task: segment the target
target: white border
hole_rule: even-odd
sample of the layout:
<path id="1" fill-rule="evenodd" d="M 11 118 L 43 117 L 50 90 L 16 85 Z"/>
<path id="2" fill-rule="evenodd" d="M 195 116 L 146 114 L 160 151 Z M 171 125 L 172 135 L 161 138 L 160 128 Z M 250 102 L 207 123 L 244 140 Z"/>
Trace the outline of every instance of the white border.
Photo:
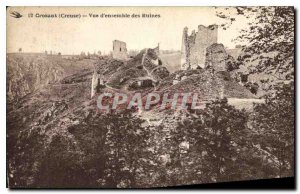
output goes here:
<path id="1" fill-rule="evenodd" d="M 6 26 L 6 6 L 271 6 L 294 6 L 299 12 L 299 0 L 266 0 L 262 1 L 256 0 L 248 1 L 250 0 L 233 0 L 229 1 L 221 0 L 217 0 L 199 1 L 197 2 L 190 0 L 150 0 L 137 1 L 131 0 L 122 1 L 118 0 L 107 0 L 103 1 L 91 0 L 49 0 L 45 1 L 31 0 L 2 0 L 0 3 L 1 7 L 0 12 L 0 29 L 1 33 L 0 40 L 0 50 L 1 48 L 0 57 L 1 62 L 0 69 L 0 86 L 1 96 L 0 101 L 1 121 L 0 119 L 1 127 L 0 142 L 1 144 L 0 148 L 1 152 L 0 167 L 0 194 L 5 193 L 12 192 L 5 188 L 6 186 Z M 67 193 L 79 192 L 75 190 L 68 190 L 64 191 L 58 190 L 51 190 L 46 192 Z M 33 191 L 38 194 L 46 191 L 44 190 Z M 157 193 L 168 192 L 173 192 L 168 190 L 164 191 L 158 190 Z M 216 193 L 217 191 L 203 191 L 202 192 Z M 103 190 L 93 191 L 94 192 L 109 192 Z M 297 23 L 296 27 L 299 26 L 299 19 L 296 19 Z M 299 91 L 299 83 L 297 83 L 297 91 Z M 32 192 L 29 190 L 25 190 L 24 193 Z M 297 133 L 297 140 L 299 140 L 299 132 Z M 274 191 L 268 191 L 265 193 L 274 193 Z M 299 76 L 299 66 L 297 69 L 297 73 Z M 299 149 L 297 149 L 297 157 L 299 154 Z M 264 191 L 255 191 L 258 193 L 262 193 Z M 297 31 L 296 37 L 298 37 L 299 31 Z M 90 191 L 81 191 L 78 191 L 85 193 Z M 298 43 L 296 50 L 299 50 Z M 297 165 L 296 170 L 298 171 L 299 167 Z M 299 181 L 299 176 L 297 179 L 297 184 Z M 12 191 L 16 193 L 21 191 Z M 122 191 L 113 191 L 118 193 Z M 299 115 L 297 113 L 297 121 Z"/>
<path id="2" fill-rule="evenodd" d="M 197 2 L 193 0 L 164 0 L 166 1 L 158 0 L 145 0 L 141 1 L 127 0 L 123 1 L 117 0 L 78 0 L 74 1 L 70 0 L 63 0 L 65 1 L 55 0 L 50 1 L 44 0 L 4 0 L 6 5 L 15 6 L 19 5 L 28 6 L 35 6 L 39 5 L 46 6 L 54 6 L 58 5 L 63 6 L 271 6 L 291 6 L 295 5 L 297 1 L 287 0 L 284 1 L 280 0 L 266 0 L 262 1 L 256 0 L 249 1 L 245 0 L 232 0 L 228 1 L 218 0 L 213 0 L 201 1 Z"/>

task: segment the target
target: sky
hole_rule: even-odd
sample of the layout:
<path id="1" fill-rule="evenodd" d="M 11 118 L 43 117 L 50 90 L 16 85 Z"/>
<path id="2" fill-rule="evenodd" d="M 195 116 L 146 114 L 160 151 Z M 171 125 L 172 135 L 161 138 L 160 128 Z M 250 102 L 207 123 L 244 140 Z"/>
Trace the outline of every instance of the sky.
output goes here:
<path id="1" fill-rule="evenodd" d="M 7 53 L 16 52 L 21 48 L 23 52 L 42 52 L 46 51 L 60 52 L 63 54 L 78 54 L 83 51 L 92 53 L 100 50 L 103 54 L 112 51 L 112 40 L 120 40 L 127 43 L 127 50 L 140 50 L 144 48 L 155 48 L 159 42 L 161 50 L 180 50 L 183 29 L 186 25 L 191 33 L 192 29 L 197 31 L 197 26 L 201 24 L 203 25 L 220 24 L 224 21 L 215 15 L 215 9 L 212 7 L 9 7 L 7 10 Z M 236 44 L 231 40 L 238 35 L 239 30 L 245 27 L 247 21 L 239 18 L 228 30 L 218 29 L 218 42 L 223 44 L 229 48 L 234 48 Z M 89 14 L 120 14 L 131 14 L 159 14 L 160 18 L 113 18 L 89 17 Z M 82 18 L 46 18 L 36 17 L 36 14 L 71 14 L 75 15 L 80 14 Z M 10 17 L 13 10 L 18 12 L 24 17 L 18 18 Z M 34 17 L 27 17 L 32 13 Z M 87 14 L 87 18 L 82 16 Z"/>

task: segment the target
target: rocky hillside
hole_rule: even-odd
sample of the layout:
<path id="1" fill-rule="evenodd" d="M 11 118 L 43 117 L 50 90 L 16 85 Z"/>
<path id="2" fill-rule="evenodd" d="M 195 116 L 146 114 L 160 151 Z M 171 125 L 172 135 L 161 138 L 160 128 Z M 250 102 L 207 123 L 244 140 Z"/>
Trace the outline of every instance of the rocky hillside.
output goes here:
<path id="1" fill-rule="evenodd" d="M 157 90 L 166 92 L 170 93 L 175 92 L 191 92 L 198 93 L 200 99 L 205 101 L 218 98 L 222 95 L 227 98 L 257 98 L 251 92 L 231 78 L 229 72 L 218 72 L 214 74 L 208 71 L 201 69 L 193 70 L 179 71 L 175 72 L 165 79 L 163 81 L 159 86 Z"/>
<path id="2" fill-rule="evenodd" d="M 110 187 L 108 183 L 102 180 L 109 180 L 106 176 L 110 175 L 103 171 L 109 165 L 109 158 L 116 156 L 108 156 L 109 152 L 102 149 L 113 145 L 115 141 L 111 139 L 109 127 L 114 126 L 111 130 L 115 133 L 119 131 L 119 127 L 128 126 L 129 121 L 133 121 L 135 124 L 147 122 L 135 114 L 129 119 L 122 121 L 124 115 L 105 115 L 98 111 L 95 99 L 90 99 L 91 77 L 92 72 L 88 69 L 84 68 L 73 69 L 75 73 L 71 75 L 63 71 L 67 66 L 60 68 L 62 74 L 60 78 L 54 79 L 48 83 L 41 84 L 37 85 L 36 89 L 30 91 L 23 96 L 19 98 L 17 103 L 8 104 L 7 115 L 8 161 L 8 183 L 10 187 L 62 187 L 63 184 L 68 187 L 72 187 L 76 181 L 80 181 L 74 186 L 89 187 Z M 114 70 L 110 71 L 111 66 L 118 67 L 124 65 L 122 62 L 111 59 L 103 59 L 96 62 L 106 71 L 106 75 L 116 76 L 119 72 Z M 160 171 L 156 171 L 152 183 L 148 178 L 150 174 L 146 176 L 141 174 L 137 176 L 139 180 L 138 184 L 144 187 L 148 185 L 152 185 L 162 186 L 156 181 Z M 163 168 L 164 164 L 164 159 L 159 155 L 153 158 L 149 158 L 145 156 L 141 157 L 154 168 Z M 157 151 L 160 147 L 153 143 L 158 134 L 150 136 L 152 143 L 146 147 Z M 131 135 L 142 135 L 140 130 Z M 162 144 L 165 140 L 160 135 L 159 137 Z M 82 176 L 86 176 L 86 182 L 82 182 Z M 55 71 L 49 67 L 49 72 L 55 72 Z M 121 184 L 117 187 L 127 187 Z M 123 123 L 116 124 L 116 120 Z M 141 141 L 145 138 L 138 137 Z M 134 65 L 134 60 L 130 62 Z M 139 130 L 137 127 L 132 129 Z M 104 65 L 109 62 L 109 65 Z M 114 136 L 118 138 L 121 136 Z"/>
<path id="3" fill-rule="evenodd" d="M 93 67 L 93 60 L 88 59 L 82 60 L 77 60 L 65 59 L 60 56 L 54 56 L 39 54 L 29 54 L 24 53 L 20 54 L 7 54 L 7 97 L 10 102 L 17 101 L 24 96 L 44 87 L 49 84 L 53 84 L 57 83 L 67 76 L 74 74 L 83 70 L 87 71 Z"/>
<path id="4" fill-rule="evenodd" d="M 8 55 L 8 92 L 7 121 L 8 153 L 8 184 L 12 187 L 57 187 L 61 188 L 72 187 L 157 187 L 183 184 L 182 180 L 172 180 L 172 174 L 185 173 L 184 169 L 180 170 L 178 154 L 186 153 L 181 150 L 189 149 L 187 140 L 175 138 L 174 131 L 181 122 L 186 119 L 191 120 L 201 118 L 185 111 L 178 111 L 153 109 L 149 111 L 135 112 L 113 112 L 105 114 L 97 109 L 96 99 L 90 97 L 92 75 L 95 70 L 105 78 L 107 91 L 121 90 L 126 92 L 129 84 L 141 77 L 148 77 L 154 80 L 157 85 L 149 90 L 155 90 L 159 92 L 198 92 L 202 99 L 216 98 L 223 92 L 219 89 L 225 88 L 224 97 L 249 98 L 253 96 L 244 88 L 233 81 L 227 73 L 221 72 L 214 74 L 202 69 L 182 71 L 177 71 L 171 74 L 159 61 L 154 49 L 144 49 L 134 58 L 128 61 L 121 61 L 106 57 L 95 59 L 76 60 L 57 57 L 42 56 Z M 214 182 L 213 178 L 205 182 Z M 186 181 L 187 185 L 194 182 Z M 179 145 L 180 153 L 177 153 Z M 194 152 L 195 156 L 200 154 Z M 135 92 L 140 90 L 131 90 Z"/>
<path id="5" fill-rule="evenodd" d="M 148 77 L 156 81 L 160 81 L 169 75 L 169 72 L 165 66 L 159 65 L 159 60 L 157 55 L 154 49 L 144 49 L 136 56 L 132 59 L 128 61 L 121 61 L 114 59 L 107 58 L 107 59 L 100 60 L 97 62 L 95 67 L 98 74 L 101 74 L 104 78 L 108 86 L 111 86 L 118 89 L 123 88 L 127 88 L 135 79 L 143 77 Z"/>

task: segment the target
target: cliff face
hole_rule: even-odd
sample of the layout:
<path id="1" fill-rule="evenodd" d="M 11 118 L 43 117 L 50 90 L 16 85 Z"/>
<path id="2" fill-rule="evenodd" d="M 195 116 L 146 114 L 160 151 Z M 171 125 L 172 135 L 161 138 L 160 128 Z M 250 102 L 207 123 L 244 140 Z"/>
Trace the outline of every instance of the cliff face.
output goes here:
<path id="1" fill-rule="evenodd" d="M 7 98 L 9 102 L 13 101 L 17 101 L 24 96 L 44 87 L 49 84 L 54 84 L 58 82 L 63 78 L 76 72 L 82 69 L 86 68 L 88 69 L 92 67 L 91 62 L 85 61 L 78 62 L 70 60 L 64 59 L 58 56 L 35 55 L 19 54 L 7 54 Z"/>

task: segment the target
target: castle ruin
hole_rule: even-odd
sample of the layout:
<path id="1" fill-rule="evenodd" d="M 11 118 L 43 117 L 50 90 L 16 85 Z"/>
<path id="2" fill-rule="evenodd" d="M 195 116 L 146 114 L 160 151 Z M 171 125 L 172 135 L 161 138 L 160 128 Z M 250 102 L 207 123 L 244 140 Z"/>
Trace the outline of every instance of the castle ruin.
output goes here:
<path id="1" fill-rule="evenodd" d="M 114 40 L 113 43 L 113 57 L 114 59 L 125 60 L 128 58 L 127 50 L 126 45 L 126 43 L 118 40 Z"/>
<path id="2" fill-rule="evenodd" d="M 182 39 L 181 56 L 181 69 L 184 70 L 191 69 L 195 69 L 199 67 L 204 68 L 205 66 L 206 49 L 210 46 L 215 43 L 217 43 L 218 27 L 217 25 L 211 25 L 207 26 L 199 25 L 198 27 L 198 31 L 193 30 L 191 34 L 192 35 L 188 35 L 188 28 L 186 27 L 184 28 L 183 33 Z"/>
<path id="3" fill-rule="evenodd" d="M 91 93 L 91 97 L 92 99 L 95 95 L 95 94 L 100 92 L 100 88 L 102 87 L 106 87 L 105 86 L 104 80 L 101 74 L 97 73 L 96 69 L 95 68 L 92 78 Z"/>
<path id="4" fill-rule="evenodd" d="M 226 71 L 231 71 L 238 68 L 234 58 L 230 55 L 227 52 L 223 44 L 213 43 L 215 44 L 213 44 L 206 48 L 205 63 L 205 68 L 208 69 L 212 69 L 217 72 Z"/>

